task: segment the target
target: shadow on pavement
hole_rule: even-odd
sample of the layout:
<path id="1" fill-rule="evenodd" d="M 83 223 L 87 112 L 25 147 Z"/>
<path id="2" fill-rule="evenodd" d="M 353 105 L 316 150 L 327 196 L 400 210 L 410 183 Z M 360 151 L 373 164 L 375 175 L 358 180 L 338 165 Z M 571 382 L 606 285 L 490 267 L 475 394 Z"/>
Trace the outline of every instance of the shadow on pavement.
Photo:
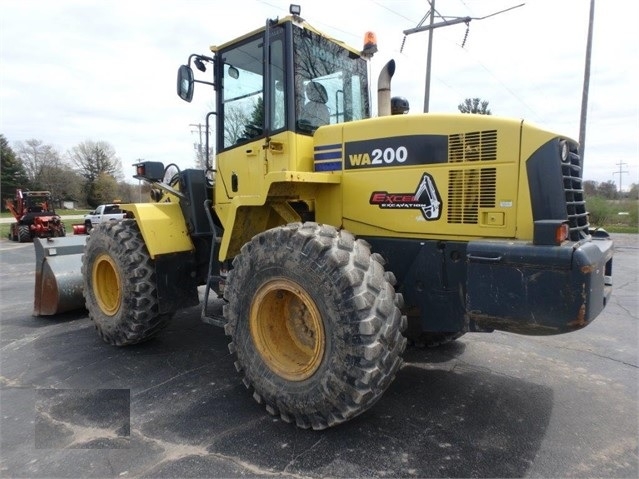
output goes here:
<path id="1" fill-rule="evenodd" d="M 465 348 L 463 340 L 434 350 L 407 350 L 406 363 L 382 399 L 366 413 L 345 424 L 325 431 L 301 430 L 267 414 L 244 387 L 227 350 L 227 340 L 222 331 L 200 323 L 197 311 L 191 310 L 178 315 L 157 339 L 134 347 L 116 348 L 101 342 L 88 320 L 65 326 L 65 331 L 34 340 L 35 364 L 25 373 L 18 364 L 4 364 L 5 375 L 22 375 L 22 381 L 37 388 L 130 390 L 130 449 L 111 449 L 111 462 L 120 455 L 131 474 L 153 477 L 184 475 L 187 470 L 191 477 L 210 477 L 212 468 L 229 476 L 275 474 L 296 474 L 312 477 L 414 476 L 423 477 L 520 477 L 526 474 L 545 436 L 553 406 L 553 392 L 548 388 L 462 363 Z M 45 462 L 52 477 L 72 471 L 75 465 L 55 461 L 53 456 Z M 58 404 L 54 412 L 65 419 L 72 430 L 75 416 Z M 68 444 L 70 439 L 62 437 L 62 444 Z"/>

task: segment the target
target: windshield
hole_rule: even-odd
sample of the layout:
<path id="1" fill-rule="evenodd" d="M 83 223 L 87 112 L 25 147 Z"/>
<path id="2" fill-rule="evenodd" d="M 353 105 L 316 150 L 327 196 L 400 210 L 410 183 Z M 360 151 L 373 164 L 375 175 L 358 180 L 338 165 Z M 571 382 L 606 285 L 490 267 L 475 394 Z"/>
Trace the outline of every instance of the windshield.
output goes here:
<path id="1" fill-rule="evenodd" d="M 265 33 L 262 32 L 231 45 L 219 52 L 217 70 L 220 80 L 218 90 L 218 144 L 221 150 L 227 149 L 287 130 L 293 130 L 299 133 L 312 134 L 318 126 L 368 118 L 370 114 L 367 80 L 367 62 L 357 54 L 326 38 L 305 29 L 286 23 L 271 28 L 269 32 L 269 75 L 265 77 L 264 50 Z M 289 45 L 292 38 L 293 48 Z"/>
<path id="2" fill-rule="evenodd" d="M 303 132 L 312 132 L 319 126 L 362 119 L 369 117 L 369 104 L 368 97 L 366 61 L 350 51 L 335 43 L 308 30 L 294 27 L 294 53 L 297 130 Z"/>

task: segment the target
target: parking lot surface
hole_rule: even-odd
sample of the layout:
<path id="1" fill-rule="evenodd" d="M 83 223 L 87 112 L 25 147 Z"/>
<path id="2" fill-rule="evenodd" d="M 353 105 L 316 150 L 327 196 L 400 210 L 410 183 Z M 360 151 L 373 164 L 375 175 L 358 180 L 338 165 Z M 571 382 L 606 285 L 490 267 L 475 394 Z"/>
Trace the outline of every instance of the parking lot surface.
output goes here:
<path id="1" fill-rule="evenodd" d="M 102 342 L 84 311 L 57 317 L 33 317 L 34 245 L 0 241 L 0 477 L 415 477 L 638 477 L 638 302 L 639 241 L 637 235 L 615 235 L 614 296 L 602 314 L 584 330 L 560 336 L 528 337 L 504 333 L 468 334 L 451 345 L 428 351 L 407 349 L 402 369 L 382 399 L 366 413 L 343 425 L 323 431 L 300 430 L 268 415 L 251 397 L 236 373 L 222 329 L 200 323 L 197 307 L 180 312 L 161 335 L 148 343 L 119 349 Z"/>

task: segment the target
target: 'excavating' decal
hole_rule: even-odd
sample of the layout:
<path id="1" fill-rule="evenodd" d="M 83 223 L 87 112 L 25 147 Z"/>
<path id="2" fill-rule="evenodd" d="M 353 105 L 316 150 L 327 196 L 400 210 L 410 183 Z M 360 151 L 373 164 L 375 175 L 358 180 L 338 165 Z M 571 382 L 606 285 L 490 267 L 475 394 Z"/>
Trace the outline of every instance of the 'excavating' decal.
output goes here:
<path id="1" fill-rule="evenodd" d="M 420 209 L 425 219 L 429 221 L 438 220 L 441 215 L 442 200 L 431 175 L 427 173 L 424 173 L 416 191 L 409 193 L 390 193 L 386 191 L 374 191 L 371 195 L 369 202 L 372 205 L 377 205 L 383 209 Z"/>

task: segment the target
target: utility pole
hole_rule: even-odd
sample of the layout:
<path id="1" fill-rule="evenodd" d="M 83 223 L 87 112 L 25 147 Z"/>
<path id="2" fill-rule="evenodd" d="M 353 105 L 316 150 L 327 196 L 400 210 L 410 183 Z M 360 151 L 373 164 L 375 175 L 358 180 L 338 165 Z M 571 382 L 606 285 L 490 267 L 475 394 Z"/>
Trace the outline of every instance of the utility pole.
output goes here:
<path id="1" fill-rule="evenodd" d="M 197 128 L 197 130 L 199 133 L 199 142 L 197 145 L 196 149 L 201 156 L 202 152 L 202 131 L 205 126 L 200 123 L 196 124 L 189 124 L 189 126 Z M 192 134 L 196 130 L 191 130 Z"/>
<path id="2" fill-rule="evenodd" d="M 613 177 L 614 179 L 614 175 L 619 175 L 619 191 L 621 197 L 622 191 L 622 175 L 625 174 L 629 174 L 629 171 L 625 170 L 623 170 L 623 166 L 628 164 L 620 160 L 616 165 L 619 166 L 619 171 L 617 171 L 613 172 Z"/>
<path id="3" fill-rule="evenodd" d="M 196 164 L 200 167 L 205 167 L 206 163 L 206 159 L 209 152 L 204 152 L 205 148 L 203 142 L 203 134 L 206 134 L 208 139 L 209 132 L 207 126 L 203 124 L 200 123 L 196 124 L 190 124 L 188 125 L 195 128 L 190 131 L 193 133 L 198 132 L 199 136 L 199 142 L 195 145 L 195 149 L 197 152 L 197 157 Z"/>
<path id="4" fill-rule="evenodd" d="M 585 63 L 582 96 L 582 100 L 580 120 L 579 145 L 579 152 L 583 166 L 583 161 L 585 150 L 586 128 L 587 112 L 589 88 L 590 70 L 591 60 L 592 40 L 594 17 L 594 12 L 595 0 L 591 0 L 590 5 L 589 24 L 588 28 Z"/>
<path id="5" fill-rule="evenodd" d="M 142 186 L 141 179 L 138 179 L 138 189 L 139 203 L 142 203 Z M 136 161 L 137 165 L 145 160 L 142 158 L 138 158 Z"/>
<path id="6" fill-rule="evenodd" d="M 443 17 L 440 15 L 442 22 L 434 23 L 434 17 L 436 13 L 435 6 L 435 0 L 428 0 L 430 7 L 430 11 L 424 18 L 417 27 L 403 31 L 405 36 L 424 31 L 429 31 L 429 40 L 427 54 L 425 89 L 424 102 L 424 113 L 428 113 L 429 109 L 430 83 L 433 36 L 433 30 L 436 28 L 464 23 L 468 26 L 472 20 L 481 20 L 523 6 L 524 3 L 481 17 Z M 429 25 L 423 26 L 420 24 L 430 15 Z"/>
<path id="7" fill-rule="evenodd" d="M 433 41 L 435 6 L 435 0 L 431 0 L 430 4 L 431 6 L 429 24 L 430 29 L 429 30 L 426 69 L 425 89 L 424 100 L 424 113 L 429 112 L 429 98 L 430 94 L 431 72 L 432 47 Z"/>

